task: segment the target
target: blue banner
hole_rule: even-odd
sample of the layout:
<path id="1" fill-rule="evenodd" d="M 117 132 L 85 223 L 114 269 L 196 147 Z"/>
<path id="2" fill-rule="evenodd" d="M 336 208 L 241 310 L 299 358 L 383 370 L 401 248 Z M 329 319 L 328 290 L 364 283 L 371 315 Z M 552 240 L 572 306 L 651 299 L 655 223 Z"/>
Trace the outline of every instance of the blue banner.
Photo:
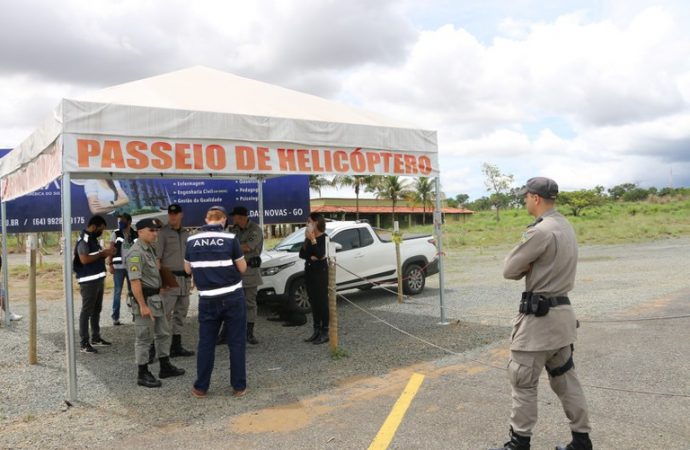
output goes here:
<path id="1" fill-rule="evenodd" d="M 85 228 L 90 217 L 98 213 L 105 217 L 109 228 L 115 228 L 117 214 L 125 212 L 131 214 L 134 223 L 144 217 L 157 217 L 166 222 L 167 206 L 175 203 L 181 206 L 184 214 L 183 225 L 192 227 L 203 225 L 206 212 L 210 206 L 221 205 L 230 212 L 233 207 L 243 205 L 249 210 L 251 218 L 258 222 L 258 186 L 256 181 L 217 179 L 183 179 L 143 178 L 119 180 L 72 180 L 72 226 L 75 231 Z M 55 180 L 43 188 L 6 203 L 8 233 L 60 231 L 62 226 L 61 207 L 61 180 Z M 308 176 L 292 175 L 265 180 L 263 185 L 264 203 L 264 224 L 304 223 L 309 212 L 309 185 Z M 0 150 L 0 158 L 6 155 L 9 150 Z"/>

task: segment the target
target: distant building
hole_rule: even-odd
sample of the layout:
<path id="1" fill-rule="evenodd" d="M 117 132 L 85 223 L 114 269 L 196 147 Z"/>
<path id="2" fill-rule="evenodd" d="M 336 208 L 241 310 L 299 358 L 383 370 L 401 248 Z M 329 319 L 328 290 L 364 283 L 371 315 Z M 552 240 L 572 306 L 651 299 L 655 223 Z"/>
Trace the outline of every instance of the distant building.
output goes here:
<path id="1" fill-rule="evenodd" d="M 356 199 L 332 198 L 318 198 L 310 200 L 311 211 L 321 213 L 327 218 L 339 220 L 355 220 L 357 215 L 357 204 Z M 374 227 L 391 228 L 393 219 L 393 209 L 391 200 L 375 199 L 363 199 L 359 198 L 359 218 L 368 220 Z M 426 211 L 419 205 L 414 206 L 402 200 L 395 205 L 395 216 L 401 226 L 421 225 L 425 223 L 429 225 L 433 224 L 433 206 L 427 206 Z M 463 221 L 474 212 L 470 210 L 461 208 L 442 207 L 443 221 Z"/>

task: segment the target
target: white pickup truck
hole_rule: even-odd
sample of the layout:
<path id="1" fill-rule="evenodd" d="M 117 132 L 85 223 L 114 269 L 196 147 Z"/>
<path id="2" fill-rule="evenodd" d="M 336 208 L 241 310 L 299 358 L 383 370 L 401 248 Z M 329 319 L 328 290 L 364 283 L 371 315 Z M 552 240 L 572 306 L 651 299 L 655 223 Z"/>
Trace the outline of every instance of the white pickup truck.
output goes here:
<path id="1" fill-rule="evenodd" d="M 368 289 L 379 283 L 397 283 L 395 244 L 391 241 L 391 233 L 384 230 L 375 230 L 367 222 L 357 221 L 331 221 L 326 223 L 326 232 L 336 250 L 336 284 L 339 291 L 353 288 Z M 304 241 L 304 228 L 300 228 L 285 238 L 272 249 L 264 252 L 261 256 L 262 260 L 261 271 L 263 282 L 259 287 L 258 301 L 287 301 L 293 306 L 304 311 L 311 309 L 304 282 L 304 261 L 297 256 Z M 426 277 L 438 273 L 435 242 L 430 235 L 406 236 L 400 245 L 404 288 L 406 294 L 418 294 L 424 289 Z"/>

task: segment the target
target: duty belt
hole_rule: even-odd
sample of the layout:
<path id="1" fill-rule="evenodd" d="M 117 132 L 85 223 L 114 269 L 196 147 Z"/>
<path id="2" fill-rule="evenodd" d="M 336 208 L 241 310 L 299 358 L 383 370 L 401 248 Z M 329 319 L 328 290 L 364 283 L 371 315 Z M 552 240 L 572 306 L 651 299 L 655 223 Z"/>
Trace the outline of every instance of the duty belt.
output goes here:
<path id="1" fill-rule="evenodd" d="M 142 289 L 144 297 L 146 298 L 151 297 L 157 295 L 159 295 L 160 291 L 160 288 L 151 288 L 143 287 Z"/>
<path id="2" fill-rule="evenodd" d="M 523 292 L 521 301 L 520 303 L 519 312 L 525 314 L 533 314 L 538 317 L 546 315 L 551 307 L 555 307 L 565 305 L 570 305 L 570 301 L 568 297 L 564 296 L 547 297 L 542 294 L 530 292 Z"/>
<path id="3" fill-rule="evenodd" d="M 191 277 L 191 274 L 189 274 L 185 271 L 183 270 L 181 271 L 171 271 L 175 276 L 179 276 L 181 277 L 183 276 L 187 278 Z"/>

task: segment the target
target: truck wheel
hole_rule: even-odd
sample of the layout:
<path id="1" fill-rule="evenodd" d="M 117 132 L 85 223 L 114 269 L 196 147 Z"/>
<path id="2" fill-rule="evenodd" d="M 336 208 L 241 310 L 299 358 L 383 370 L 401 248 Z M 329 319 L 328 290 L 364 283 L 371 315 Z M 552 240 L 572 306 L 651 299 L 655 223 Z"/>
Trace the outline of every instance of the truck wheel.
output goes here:
<path id="1" fill-rule="evenodd" d="M 417 264 L 409 264 L 405 269 L 403 275 L 403 290 L 405 294 L 414 295 L 421 293 L 425 286 L 425 274 L 421 267 Z"/>
<path id="2" fill-rule="evenodd" d="M 289 294 L 289 298 L 290 306 L 297 311 L 302 312 L 307 312 L 311 311 L 311 306 L 307 292 L 304 278 L 298 278 L 292 282 L 290 287 Z"/>

